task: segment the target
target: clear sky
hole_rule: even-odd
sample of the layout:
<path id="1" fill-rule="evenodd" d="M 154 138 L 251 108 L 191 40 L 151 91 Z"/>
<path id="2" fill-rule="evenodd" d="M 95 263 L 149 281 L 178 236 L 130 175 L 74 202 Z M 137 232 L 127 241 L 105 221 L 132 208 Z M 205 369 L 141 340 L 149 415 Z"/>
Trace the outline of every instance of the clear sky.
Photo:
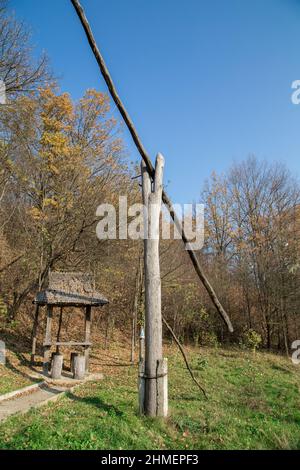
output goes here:
<path id="1" fill-rule="evenodd" d="M 300 78 L 300 0 L 81 0 L 99 45 L 121 96 L 152 159 L 159 150 L 164 154 L 166 161 L 165 178 L 168 182 L 168 191 L 174 202 L 187 202 L 198 200 L 202 184 L 214 169 L 219 172 L 226 170 L 233 161 L 240 161 L 251 153 L 262 159 L 285 162 L 295 176 L 300 174 L 300 107 L 291 103 L 292 82 Z M 62 90 L 67 91 L 77 100 L 87 88 L 106 89 L 73 8 L 69 0 L 11 0 L 10 4 L 19 19 L 23 19 L 31 26 L 33 42 L 37 52 L 45 49 L 50 59 L 54 73 L 59 76 Z M 133 160 L 139 159 L 127 133 L 125 137 Z"/>

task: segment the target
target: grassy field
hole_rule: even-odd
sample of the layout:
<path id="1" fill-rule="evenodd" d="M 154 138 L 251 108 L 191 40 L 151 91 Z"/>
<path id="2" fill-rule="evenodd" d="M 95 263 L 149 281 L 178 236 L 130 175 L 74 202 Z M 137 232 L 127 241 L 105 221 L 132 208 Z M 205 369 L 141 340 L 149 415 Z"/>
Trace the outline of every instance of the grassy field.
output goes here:
<path id="1" fill-rule="evenodd" d="M 171 348 L 168 352 L 170 374 L 169 381 L 170 417 L 164 421 L 138 417 L 137 409 L 136 367 L 116 363 L 102 366 L 107 378 L 99 382 L 88 383 L 56 402 L 22 416 L 15 416 L 0 425 L 0 448 L 5 449 L 300 449 L 300 370 L 286 358 L 264 353 L 254 354 L 235 350 L 215 349 L 189 350 L 189 356 L 197 376 L 206 389 L 209 399 L 205 399 L 194 385 L 184 367 L 181 357 L 177 351 Z"/>

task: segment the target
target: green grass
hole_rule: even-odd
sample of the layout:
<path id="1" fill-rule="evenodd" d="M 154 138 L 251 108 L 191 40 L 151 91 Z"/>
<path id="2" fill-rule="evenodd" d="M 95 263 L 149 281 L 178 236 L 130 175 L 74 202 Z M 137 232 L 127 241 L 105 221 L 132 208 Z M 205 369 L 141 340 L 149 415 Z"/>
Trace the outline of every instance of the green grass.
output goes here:
<path id="1" fill-rule="evenodd" d="M 34 377 L 33 372 L 28 365 L 28 359 L 23 354 L 11 349 L 12 348 L 7 348 L 6 353 L 6 358 L 5 365 L 0 364 L 0 396 L 7 393 L 20 389 L 32 384 L 41 380 Z"/>
<path id="2" fill-rule="evenodd" d="M 9 368 L 3 365 L 0 365 L 0 395 L 8 393 L 27 386 L 33 384 L 34 380 L 22 375 L 17 371 Z"/>
<path id="3" fill-rule="evenodd" d="M 170 416 L 167 420 L 138 417 L 137 409 L 136 367 L 122 367 L 122 371 L 99 382 L 86 384 L 59 401 L 22 416 L 15 416 L 0 425 L 0 447 L 4 449 L 300 449 L 300 370 L 287 359 L 264 353 L 253 354 L 234 350 L 214 349 L 199 352 L 188 350 L 197 377 L 205 387 L 209 397 L 206 401 L 190 379 L 178 352 L 169 351 L 169 382 Z"/>

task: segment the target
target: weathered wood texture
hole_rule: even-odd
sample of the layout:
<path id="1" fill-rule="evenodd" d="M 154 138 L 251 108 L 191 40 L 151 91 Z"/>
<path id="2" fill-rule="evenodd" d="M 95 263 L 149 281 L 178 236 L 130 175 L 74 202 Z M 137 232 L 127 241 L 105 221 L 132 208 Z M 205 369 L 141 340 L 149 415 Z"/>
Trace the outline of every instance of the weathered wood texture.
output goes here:
<path id="1" fill-rule="evenodd" d="M 144 379 L 145 371 L 145 362 L 144 358 L 141 358 L 139 362 L 138 377 L 138 386 L 139 406 L 139 412 L 142 416 L 145 412 L 144 406 L 145 398 L 145 377 Z"/>
<path id="2" fill-rule="evenodd" d="M 74 362 L 75 356 L 76 358 L 79 354 L 80 353 L 73 352 L 71 352 L 70 359 L 70 371 L 73 375 L 74 373 Z"/>
<path id="3" fill-rule="evenodd" d="M 85 32 L 88 41 L 100 69 L 102 75 L 107 85 L 111 95 L 118 109 L 126 124 L 134 142 L 151 177 L 153 179 L 155 172 L 151 160 L 142 143 L 131 119 L 118 94 L 103 58 L 98 48 L 92 31 L 83 9 L 78 0 L 71 0 L 77 14 Z M 190 248 L 187 252 L 191 260 L 197 274 L 199 278 L 205 287 L 212 301 L 221 317 L 227 326 L 231 333 L 233 329 L 230 319 L 220 302 L 214 290 L 206 276 L 202 268 L 195 252 Z M 168 209 L 171 216 L 182 237 L 183 242 L 187 245 L 188 241 L 187 237 L 176 214 L 171 201 L 165 191 L 162 191 L 162 198 L 164 203 Z"/>
<path id="4" fill-rule="evenodd" d="M 47 344 L 51 344 L 51 337 L 52 325 L 53 307 L 48 305 L 47 310 L 46 328 L 45 339 L 45 343 Z M 46 345 L 48 346 L 44 346 L 43 370 L 44 374 L 48 374 L 49 366 L 50 346 Z"/>
<path id="5" fill-rule="evenodd" d="M 92 343 L 91 342 L 79 341 L 65 341 L 67 342 L 61 341 L 59 342 L 55 341 L 51 341 L 45 340 L 43 344 L 43 346 L 83 346 L 91 346 Z"/>
<path id="6" fill-rule="evenodd" d="M 142 177 L 142 181 L 143 201 L 145 209 L 144 218 L 144 228 L 145 232 L 144 247 L 145 296 L 145 391 L 144 410 L 146 415 L 151 416 L 163 416 L 164 407 L 157 405 L 163 401 L 162 397 L 157 396 L 163 393 L 163 389 L 162 385 L 158 386 L 158 381 L 157 377 L 158 369 L 158 365 L 163 361 L 162 354 L 162 327 L 161 304 L 161 285 L 159 255 L 159 229 L 162 194 L 164 159 L 162 155 L 158 154 L 156 158 L 154 181 L 152 191 L 150 176 L 146 166 L 143 161 L 141 165 Z"/>
<path id="7" fill-rule="evenodd" d="M 61 379 L 62 374 L 63 360 L 63 355 L 61 354 L 57 354 L 57 353 L 53 355 L 53 356 L 51 368 L 51 378 L 57 380 L 57 379 Z"/>
<path id="8" fill-rule="evenodd" d="M 63 307 L 60 307 L 60 312 L 58 328 L 57 334 L 56 345 L 56 353 L 59 354 L 60 352 L 60 347 L 58 343 L 60 342 L 60 337 L 62 325 L 63 309 Z"/>
<path id="9" fill-rule="evenodd" d="M 46 330 L 43 345 L 43 370 L 46 375 L 49 371 L 51 363 L 49 359 L 52 346 L 56 346 L 56 354 L 60 354 L 62 346 L 70 347 L 75 346 L 80 346 L 84 348 L 85 372 L 89 370 L 89 360 L 91 344 L 90 339 L 91 335 L 92 307 L 99 307 L 108 303 L 108 300 L 95 290 L 93 277 L 89 273 L 69 272 L 50 272 L 48 276 L 48 281 L 46 289 L 38 291 L 35 300 L 36 308 L 32 336 L 32 345 L 31 358 L 33 363 L 36 350 L 36 337 L 40 307 L 47 306 L 47 313 Z M 71 306 L 83 308 L 85 312 L 84 341 L 60 341 L 63 321 L 63 307 L 69 307 Z M 52 340 L 51 329 L 52 331 L 52 323 L 53 309 L 60 306 L 60 312 L 56 340 Z"/>
<path id="10" fill-rule="evenodd" d="M 86 359 L 84 355 L 79 355 L 74 357 L 74 379 L 77 380 L 83 380 L 85 376 L 85 365 Z"/>
<path id="11" fill-rule="evenodd" d="M 50 272 L 48 278 L 48 284 L 47 288 L 38 292 L 34 301 L 38 305 L 72 306 L 78 307 L 84 305 L 102 306 L 108 303 L 108 300 L 100 293 L 95 290 L 93 284 L 93 279 L 91 275 L 87 273 L 73 272 Z"/>
<path id="12" fill-rule="evenodd" d="M 163 358 L 162 360 L 158 361 L 157 368 L 157 410 L 156 415 L 166 417 L 168 414 L 168 362 L 167 358 Z"/>
<path id="13" fill-rule="evenodd" d="M 50 373 L 51 369 L 52 363 L 53 362 L 53 358 L 56 353 L 57 352 L 51 352 L 51 354 L 49 354 L 49 359 L 48 370 Z"/>
<path id="14" fill-rule="evenodd" d="M 87 373 L 89 369 L 90 353 L 90 344 L 89 346 L 90 341 L 91 329 L 92 313 L 91 306 L 87 306 L 86 308 L 85 317 L 85 340 L 86 344 L 84 353 L 85 357 L 85 369 Z"/>

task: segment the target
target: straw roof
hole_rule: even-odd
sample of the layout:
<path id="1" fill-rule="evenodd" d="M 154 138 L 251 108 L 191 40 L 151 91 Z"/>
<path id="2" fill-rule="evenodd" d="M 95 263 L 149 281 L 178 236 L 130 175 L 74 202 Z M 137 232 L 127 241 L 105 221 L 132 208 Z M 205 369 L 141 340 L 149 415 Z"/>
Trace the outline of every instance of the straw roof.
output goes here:
<path id="1" fill-rule="evenodd" d="M 108 303 L 108 300 L 100 293 L 95 290 L 93 286 L 93 279 L 90 274 L 74 272 L 50 272 L 47 288 L 37 293 L 34 303 L 41 305 L 68 306 L 84 306 L 88 305 L 95 306 L 101 306 Z"/>

